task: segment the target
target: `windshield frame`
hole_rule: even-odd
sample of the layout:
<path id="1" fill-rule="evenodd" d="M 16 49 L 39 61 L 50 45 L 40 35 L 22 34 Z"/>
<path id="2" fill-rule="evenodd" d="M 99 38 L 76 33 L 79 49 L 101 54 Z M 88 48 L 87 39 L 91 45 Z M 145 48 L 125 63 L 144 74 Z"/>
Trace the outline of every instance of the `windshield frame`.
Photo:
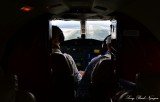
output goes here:
<path id="1" fill-rule="evenodd" d="M 82 20 L 78 19 L 52 19 L 51 21 L 51 25 L 55 25 L 61 28 L 63 32 L 65 37 L 65 41 L 75 39 L 83 39 L 81 38 L 89 39 L 93 39 L 101 41 L 103 41 L 103 39 L 107 36 L 111 34 L 110 25 L 111 25 L 111 21 L 107 19 L 89 19 L 83 20 L 84 21 L 86 21 L 82 23 L 82 21 Z M 93 32 L 91 33 L 89 29 L 88 28 L 88 22 L 93 22 L 91 23 L 95 22 L 93 26 L 92 24 L 92 27 L 95 26 L 98 28 L 104 28 L 102 29 L 98 29 L 96 32 L 97 35 L 92 35 L 92 37 L 91 34 L 93 34 Z M 100 25 L 103 25 L 103 27 L 97 24 L 100 24 L 101 21 L 102 24 Z M 100 34 L 100 32 L 102 32 L 105 34 Z M 71 37 L 67 37 L 68 34 L 68 36 L 70 35 Z M 64 28 L 65 26 L 69 28 Z M 107 29 L 105 32 L 104 29 Z M 97 28 L 93 28 L 94 30 Z M 72 32 L 73 34 L 73 35 L 71 34 Z M 90 33 L 90 36 L 87 35 L 89 35 Z M 72 26 L 69 26 L 70 25 Z"/>

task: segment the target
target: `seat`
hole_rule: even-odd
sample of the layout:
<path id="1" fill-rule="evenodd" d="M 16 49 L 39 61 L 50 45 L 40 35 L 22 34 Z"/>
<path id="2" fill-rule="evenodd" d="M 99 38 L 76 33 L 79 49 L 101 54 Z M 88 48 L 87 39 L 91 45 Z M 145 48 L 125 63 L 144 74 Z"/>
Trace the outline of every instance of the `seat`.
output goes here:
<path id="1" fill-rule="evenodd" d="M 136 89 L 132 91 L 126 91 L 122 93 L 120 93 L 117 99 L 119 100 L 114 102 L 151 102 L 149 101 L 156 102 L 160 102 L 160 73 L 156 73 L 148 72 L 146 73 L 140 73 L 136 74 Z"/>
<path id="2" fill-rule="evenodd" d="M 11 77 L 7 76 L 1 76 L 0 79 L 0 102 L 14 102 L 15 98 L 15 87 L 13 82 L 14 82 Z"/>
<path id="3" fill-rule="evenodd" d="M 0 79 L 0 102 L 36 102 L 36 99 L 32 93 L 27 91 L 23 91 L 18 89 L 16 80 L 15 79 L 15 75 L 3 75 L 5 76 L 1 76 Z"/>
<path id="4" fill-rule="evenodd" d="M 73 70 L 70 63 L 69 62 L 65 55 L 66 54 L 58 53 L 53 53 L 50 57 L 50 64 L 51 74 L 50 93 L 51 97 L 50 95 L 50 100 L 53 100 L 55 102 L 62 102 L 65 98 L 65 101 L 72 102 L 73 102 L 75 97 L 74 86 L 74 81 Z"/>
<path id="5" fill-rule="evenodd" d="M 30 92 L 24 90 L 22 91 L 23 90 L 18 90 L 16 93 L 15 102 L 36 102 L 36 99 L 34 95 Z"/>
<path id="6" fill-rule="evenodd" d="M 154 99 L 154 102 L 159 102 L 160 100 L 160 73 L 141 73 L 137 74 L 136 78 L 137 90 L 136 88 L 137 94 L 138 95 L 139 95 L 143 97 L 147 96 L 146 97 L 146 100 L 141 101 L 143 102 L 147 102 L 148 100 L 150 101 Z"/>
<path id="7" fill-rule="evenodd" d="M 103 59 L 101 60 L 100 60 L 94 69 L 92 73 L 91 82 L 91 90 L 90 88 L 91 100 L 94 102 L 110 102 L 110 99 L 114 93 L 114 90 L 116 86 L 116 82 L 115 71 L 113 68 L 113 64 L 112 60 Z"/>

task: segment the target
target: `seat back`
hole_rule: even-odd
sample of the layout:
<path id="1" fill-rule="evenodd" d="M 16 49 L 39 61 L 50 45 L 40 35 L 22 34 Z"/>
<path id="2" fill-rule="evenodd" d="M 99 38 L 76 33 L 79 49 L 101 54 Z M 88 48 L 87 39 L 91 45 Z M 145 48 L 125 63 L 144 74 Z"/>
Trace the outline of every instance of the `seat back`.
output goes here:
<path id="1" fill-rule="evenodd" d="M 110 100 L 111 95 L 112 96 L 114 89 L 116 81 L 115 78 L 115 70 L 113 68 L 113 64 L 112 60 L 103 59 L 99 61 L 94 69 L 92 73 L 91 82 L 91 91 L 90 89 L 91 95 L 91 100 L 95 102 Z"/>
<path id="2" fill-rule="evenodd" d="M 14 102 L 15 98 L 15 94 L 16 96 L 15 91 L 15 87 L 13 78 L 12 78 L 9 76 L 1 76 L 0 79 L 0 102 Z"/>
<path id="3" fill-rule="evenodd" d="M 136 90 L 138 95 L 145 96 L 148 98 L 148 97 L 155 98 L 159 98 L 154 100 L 155 102 L 159 102 L 160 100 L 160 73 L 139 73 L 141 74 L 137 74 L 136 79 L 137 88 Z"/>
<path id="4" fill-rule="evenodd" d="M 135 90 L 125 91 L 124 89 L 124 92 L 120 93 L 116 97 L 114 101 L 117 102 L 151 102 L 149 101 L 156 102 L 160 102 L 160 73 L 154 73 L 150 72 L 152 73 L 140 73 L 136 75 L 136 88 Z"/>
<path id="5" fill-rule="evenodd" d="M 36 99 L 34 95 L 30 92 L 26 91 L 18 90 L 16 93 L 15 102 L 36 102 Z"/>
<path id="6" fill-rule="evenodd" d="M 51 87 L 50 95 L 51 95 L 50 99 L 55 101 L 60 102 L 65 99 L 67 101 L 72 102 L 74 99 L 74 83 L 73 68 L 72 68 L 70 63 L 69 61 L 64 54 L 58 53 L 54 53 L 50 56 L 50 60 L 51 76 L 51 84 L 50 89 Z"/>
<path id="7" fill-rule="evenodd" d="M 27 91 L 23 91 L 18 89 L 18 84 L 17 86 L 18 82 L 17 84 L 17 78 L 16 80 L 17 76 L 15 75 L 3 75 L 5 76 L 1 76 L 0 79 L 0 102 L 36 102 L 36 99 L 33 94 Z"/>

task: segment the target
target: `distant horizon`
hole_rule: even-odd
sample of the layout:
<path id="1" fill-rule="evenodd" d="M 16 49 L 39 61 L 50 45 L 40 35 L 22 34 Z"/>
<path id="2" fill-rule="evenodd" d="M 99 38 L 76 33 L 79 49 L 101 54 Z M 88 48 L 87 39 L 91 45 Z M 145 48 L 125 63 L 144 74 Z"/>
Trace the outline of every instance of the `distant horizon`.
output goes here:
<path id="1" fill-rule="evenodd" d="M 94 39 L 102 41 L 104 38 L 110 34 L 110 26 L 112 22 L 109 20 L 98 20 L 100 21 L 94 20 L 96 21 L 92 20 L 88 20 L 87 22 L 86 20 L 86 38 L 89 39 Z M 60 27 L 64 34 L 65 38 L 65 40 L 75 39 L 81 37 L 81 26 L 80 21 L 68 20 L 67 21 L 63 20 L 52 20 L 51 23 L 53 25 Z"/>
<path id="2" fill-rule="evenodd" d="M 67 21 L 63 20 L 52 20 L 51 23 L 53 25 L 55 25 L 61 28 L 65 28 L 67 25 L 67 27 L 71 27 L 80 26 L 80 21 L 70 20 Z M 99 24 L 105 26 L 110 26 L 111 22 L 110 20 L 99 20 L 99 21 L 95 20 L 96 21 L 92 20 L 89 20 L 85 22 L 90 22 L 90 24 L 96 24 L 94 23 Z M 104 23 L 100 22 L 100 21 L 104 21 L 102 22 Z M 67 23 L 68 22 L 70 23 Z"/>

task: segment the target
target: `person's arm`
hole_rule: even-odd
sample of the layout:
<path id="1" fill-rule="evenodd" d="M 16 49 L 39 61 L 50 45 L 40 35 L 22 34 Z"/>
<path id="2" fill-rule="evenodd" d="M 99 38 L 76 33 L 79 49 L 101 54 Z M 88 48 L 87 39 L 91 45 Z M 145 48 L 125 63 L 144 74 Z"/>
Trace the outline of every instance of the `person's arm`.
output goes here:
<path id="1" fill-rule="evenodd" d="M 74 79 L 77 84 L 79 84 L 80 80 L 81 82 L 82 76 L 79 72 L 77 68 L 78 67 L 74 67 L 74 71 L 73 69 L 74 73 Z M 76 66 L 75 63 L 72 65 Z"/>
<path id="2" fill-rule="evenodd" d="M 82 76 L 79 72 L 75 63 L 74 59 L 71 57 L 73 56 L 67 55 L 69 60 L 70 60 L 71 64 L 73 69 L 74 77 L 75 84 L 78 84 L 82 78 Z"/>

